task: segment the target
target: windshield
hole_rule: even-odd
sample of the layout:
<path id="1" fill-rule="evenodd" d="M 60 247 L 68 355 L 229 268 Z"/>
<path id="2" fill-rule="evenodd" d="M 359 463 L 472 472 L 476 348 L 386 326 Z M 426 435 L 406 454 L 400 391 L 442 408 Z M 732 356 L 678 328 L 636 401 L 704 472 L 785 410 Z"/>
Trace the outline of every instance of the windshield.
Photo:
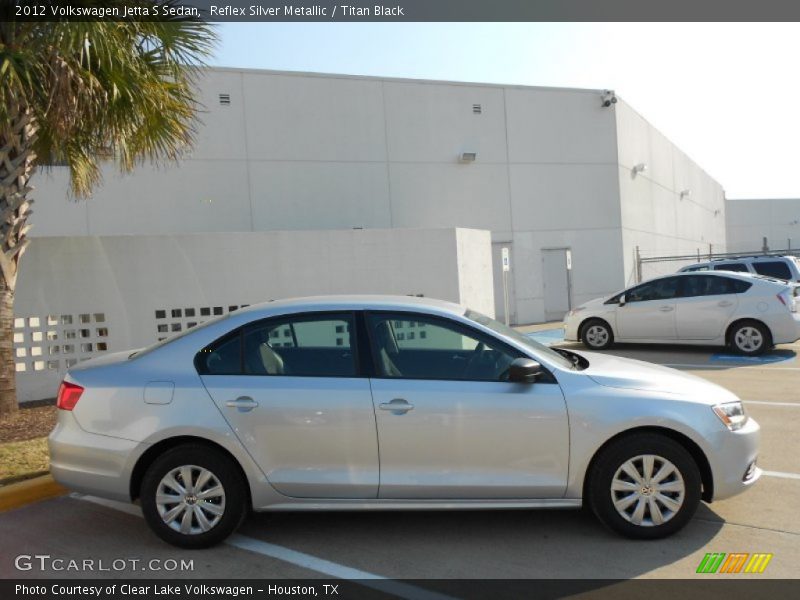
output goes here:
<path id="1" fill-rule="evenodd" d="M 464 315 L 469 319 L 486 327 L 499 334 L 512 339 L 516 342 L 527 347 L 533 352 L 538 355 L 543 355 L 552 362 L 560 366 L 567 368 L 573 368 L 573 363 L 565 357 L 547 346 L 542 344 L 506 325 L 468 308 Z"/>

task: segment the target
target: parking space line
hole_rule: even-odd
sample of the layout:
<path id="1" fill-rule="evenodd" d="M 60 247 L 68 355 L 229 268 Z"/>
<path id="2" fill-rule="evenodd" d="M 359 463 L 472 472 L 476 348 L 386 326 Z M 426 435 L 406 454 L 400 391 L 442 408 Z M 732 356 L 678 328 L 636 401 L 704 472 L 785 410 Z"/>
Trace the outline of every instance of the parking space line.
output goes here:
<path id="1" fill-rule="evenodd" d="M 791 407 L 800 408 L 800 402 L 796 403 L 786 402 L 766 401 L 748 400 L 744 400 L 745 403 L 750 404 L 754 404 L 772 406 L 776 406 Z"/>
<path id="2" fill-rule="evenodd" d="M 800 371 L 800 367 L 771 367 L 764 365 L 750 365 L 732 364 L 722 365 L 718 364 L 696 363 L 653 363 L 675 368 L 688 368 L 700 370 L 721 369 L 728 369 L 735 368 L 738 370 L 742 369 L 757 370 L 770 370 L 771 372 L 782 371 Z"/>
<path id="3" fill-rule="evenodd" d="M 780 478 L 791 479 L 795 479 L 800 480 L 800 474 L 791 473 L 774 471 L 769 471 L 763 470 L 762 474 L 767 476 Z"/>
<path id="4" fill-rule="evenodd" d="M 340 579 L 351 580 L 359 580 L 360 585 L 388 593 L 401 598 L 427 600 L 453 600 L 452 597 L 430 591 L 408 584 L 397 582 L 385 577 L 345 566 L 301 552 L 238 534 L 233 534 L 225 543 L 234 547 L 267 556 Z"/>
<path id="5" fill-rule="evenodd" d="M 431 591 L 415 586 L 395 581 L 386 577 L 342 565 L 308 554 L 239 534 L 233 534 L 224 543 L 231 546 L 272 558 L 339 579 L 348 580 L 357 580 L 360 585 L 409 600 L 454 600 L 453 597 Z M 71 493 L 70 498 L 86 501 L 134 516 L 143 517 L 140 509 L 134 505 L 76 493 Z"/>

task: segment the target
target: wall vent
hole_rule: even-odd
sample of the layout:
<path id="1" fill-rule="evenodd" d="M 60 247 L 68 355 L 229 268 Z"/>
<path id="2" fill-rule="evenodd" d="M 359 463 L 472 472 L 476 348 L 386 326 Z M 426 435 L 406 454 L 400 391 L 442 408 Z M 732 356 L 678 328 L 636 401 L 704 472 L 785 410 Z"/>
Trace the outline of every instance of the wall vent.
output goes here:
<path id="1" fill-rule="evenodd" d="M 480 104 L 473 104 L 472 107 L 472 112 L 475 114 L 482 114 L 482 105 Z"/>
<path id="2" fill-rule="evenodd" d="M 230 94 L 225 93 L 221 93 L 220 95 L 219 93 L 219 101 L 220 105 L 227 106 L 231 105 L 231 99 Z"/>

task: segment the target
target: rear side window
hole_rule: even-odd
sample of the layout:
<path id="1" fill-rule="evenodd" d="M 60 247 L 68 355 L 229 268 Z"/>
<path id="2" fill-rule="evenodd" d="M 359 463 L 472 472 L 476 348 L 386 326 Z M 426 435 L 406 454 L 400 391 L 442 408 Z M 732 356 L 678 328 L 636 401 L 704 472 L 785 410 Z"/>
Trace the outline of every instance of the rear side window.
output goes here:
<path id="1" fill-rule="evenodd" d="M 199 373 L 205 375 L 235 375 L 241 373 L 242 357 L 241 335 L 237 332 L 217 341 L 199 352 L 195 360 L 195 365 Z"/>
<path id="2" fill-rule="evenodd" d="M 688 297 L 709 296 L 739 293 L 746 291 L 752 284 L 743 281 L 731 279 L 723 277 L 708 275 L 697 275 L 686 277 L 683 284 L 683 296 Z"/>
<path id="3" fill-rule="evenodd" d="M 244 374 L 251 375 L 317 377 L 356 377 L 358 372 L 355 354 L 352 350 L 355 346 L 355 331 L 352 313 L 308 313 L 270 319 L 247 327 L 243 340 Z"/>
<path id="4" fill-rule="evenodd" d="M 758 274 L 785 280 L 791 280 L 792 276 L 789 268 L 786 263 L 778 261 L 765 261 L 761 262 L 754 262 L 753 267 Z"/>
<path id="5" fill-rule="evenodd" d="M 735 272 L 750 272 L 746 264 L 742 263 L 724 263 L 722 264 L 717 264 L 714 266 L 714 270 L 728 271 Z"/>

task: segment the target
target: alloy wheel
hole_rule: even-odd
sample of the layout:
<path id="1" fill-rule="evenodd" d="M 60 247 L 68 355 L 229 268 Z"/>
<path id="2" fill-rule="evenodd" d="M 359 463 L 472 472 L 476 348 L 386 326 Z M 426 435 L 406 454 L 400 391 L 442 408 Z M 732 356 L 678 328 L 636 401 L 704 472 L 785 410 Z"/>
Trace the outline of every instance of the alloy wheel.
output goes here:
<path id="1" fill-rule="evenodd" d="M 622 464 L 617 470 L 612 479 L 610 492 L 613 505 L 619 514 L 627 521 L 637 526 L 652 527 L 661 525 L 671 520 L 680 510 L 683 505 L 686 494 L 684 479 L 676 466 L 665 458 L 650 453 L 633 457 Z"/>
<path id="2" fill-rule="evenodd" d="M 734 342 L 739 349 L 745 352 L 754 352 L 761 348 L 764 341 L 763 335 L 761 333 L 757 328 L 749 326 L 744 326 L 735 331 Z"/>
<path id="3" fill-rule="evenodd" d="M 156 508 L 163 522 L 177 532 L 188 535 L 197 535 L 211 530 L 221 519 L 225 511 L 225 490 L 216 476 L 210 470 L 194 465 L 183 465 L 171 470 L 161 479 L 156 492 Z"/>
<path id="4" fill-rule="evenodd" d="M 602 346 L 608 342 L 609 336 L 608 330 L 603 325 L 591 325 L 586 331 L 584 335 L 586 340 L 590 346 L 597 347 Z"/>

